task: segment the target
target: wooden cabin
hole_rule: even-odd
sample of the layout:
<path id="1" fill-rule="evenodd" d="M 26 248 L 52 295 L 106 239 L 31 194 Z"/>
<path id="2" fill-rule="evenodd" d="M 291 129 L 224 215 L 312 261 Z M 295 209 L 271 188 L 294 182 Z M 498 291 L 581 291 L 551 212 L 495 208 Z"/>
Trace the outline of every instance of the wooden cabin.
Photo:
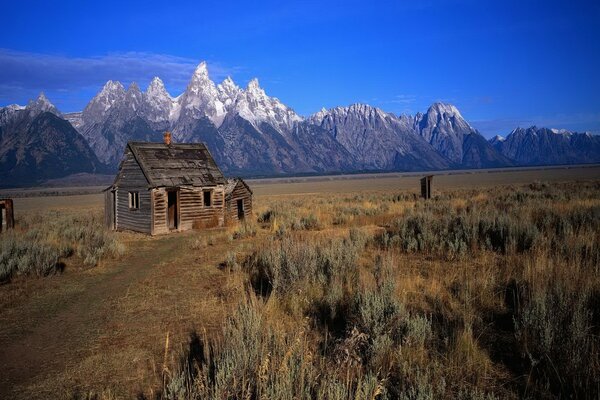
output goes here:
<path id="1" fill-rule="evenodd" d="M 0 199 L 0 233 L 4 230 L 13 229 L 14 227 L 14 216 L 13 199 Z"/>
<path id="2" fill-rule="evenodd" d="M 240 178 L 228 179 L 225 189 L 225 218 L 227 222 L 240 221 L 250 218 L 252 211 L 252 191 L 246 183 Z"/>
<path id="3" fill-rule="evenodd" d="M 420 179 L 421 189 L 421 197 L 425 199 L 429 199 L 431 198 L 432 190 L 431 192 L 433 175 L 429 175 L 424 177 Z"/>
<path id="4" fill-rule="evenodd" d="M 127 144 L 114 184 L 105 190 L 105 224 L 107 228 L 115 230 L 130 230 L 154 235 L 197 228 L 219 227 L 224 225 L 226 212 L 225 189 L 228 182 L 218 167 L 205 145 L 201 143 L 171 144 L 170 133 L 165 133 L 165 143 L 131 142 Z M 251 211 L 251 199 L 243 198 L 243 206 Z"/>

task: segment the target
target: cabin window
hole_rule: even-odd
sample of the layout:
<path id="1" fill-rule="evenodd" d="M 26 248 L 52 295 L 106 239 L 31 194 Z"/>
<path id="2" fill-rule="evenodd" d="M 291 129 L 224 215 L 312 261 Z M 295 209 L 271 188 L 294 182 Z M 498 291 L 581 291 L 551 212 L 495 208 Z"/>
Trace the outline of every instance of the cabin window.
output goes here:
<path id="1" fill-rule="evenodd" d="M 135 210 L 139 209 L 139 192 L 129 192 L 129 207 L 131 210 Z"/>
<path id="2" fill-rule="evenodd" d="M 204 191 L 203 192 L 203 203 L 205 207 L 209 207 L 212 206 L 212 190 L 206 190 Z"/>

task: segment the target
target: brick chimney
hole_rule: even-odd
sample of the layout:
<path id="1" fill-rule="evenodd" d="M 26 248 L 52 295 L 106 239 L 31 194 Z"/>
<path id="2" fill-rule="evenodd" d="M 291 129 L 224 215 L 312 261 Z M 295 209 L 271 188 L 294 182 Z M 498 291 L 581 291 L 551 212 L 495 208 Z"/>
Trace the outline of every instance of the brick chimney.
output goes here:
<path id="1" fill-rule="evenodd" d="M 171 145 L 171 132 L 167 131 L 164 134 L 164 144 L 169 145 Z"/>

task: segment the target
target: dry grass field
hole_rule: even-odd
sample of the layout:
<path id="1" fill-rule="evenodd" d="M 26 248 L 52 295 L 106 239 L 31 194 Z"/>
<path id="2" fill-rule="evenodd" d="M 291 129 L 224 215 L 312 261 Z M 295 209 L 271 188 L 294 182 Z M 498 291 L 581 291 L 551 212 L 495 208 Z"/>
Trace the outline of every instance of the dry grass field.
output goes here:
<path id="1" fill-rule="evenodd" d="M 418 176 L 394 174 L 367 176 L 250 181 L 255 193 L 254 217 L 244 225 L 154 237 L 126 232 L 103 232 L 101 225 L 101 195 L 16 198 L 17 230 L 0 238 L 0 398 L 114 399 L 118 398 L 217 399 L 410 399 L 599 398 L 600 388 L 600 167 L 579 168 L 465 173 L 435 176 L 433 200 L 418 199 Z"/>

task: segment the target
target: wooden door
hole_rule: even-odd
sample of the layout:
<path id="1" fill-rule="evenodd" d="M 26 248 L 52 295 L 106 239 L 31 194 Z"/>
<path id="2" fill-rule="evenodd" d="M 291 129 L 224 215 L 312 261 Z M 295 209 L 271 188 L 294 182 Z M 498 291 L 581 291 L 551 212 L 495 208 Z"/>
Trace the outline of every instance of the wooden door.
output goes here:
<path id="1" fill-rule="evenodd" d="M 177 191 L 168 191 L 168 204 L 167 221 L 168 229 L 173 230 L 178 229 L 177 200 Z"/>
<path id="2" fill-rule="evenodd" d="M 238 199 L 237 202 L 237 215 L 239 220 L 243 220 L 245 216 L 244 209 L 243 199 Z"/>

